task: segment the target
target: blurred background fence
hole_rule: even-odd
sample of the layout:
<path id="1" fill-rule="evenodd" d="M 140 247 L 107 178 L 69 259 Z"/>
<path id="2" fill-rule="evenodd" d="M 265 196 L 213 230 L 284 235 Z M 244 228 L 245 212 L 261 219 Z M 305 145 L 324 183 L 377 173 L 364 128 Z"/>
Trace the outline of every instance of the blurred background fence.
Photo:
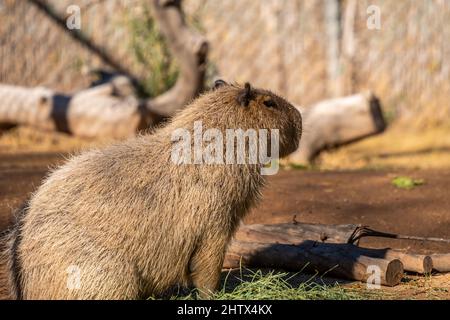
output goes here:
<path id="1" fill-rule="evenodd" d="M 450 1 L 446 0 L 265 0 L 258 1 L 220 0 L 186 0 L 184 6 L 188 21 L 206 36 L 211 46 L 209 72 L 210 78 L 218 75 L 230 81 L 250 81 L 255 85 L 273 89 L 297 104 L 307 105 L 328 97 L 348 94 L 368 89 L 373 90 L 383 100 L 388 118 L 406 119 L 408 124 L 422 126 L 450 123 Z M 27 0 L 2 0 L 0 6 L 0 83 L 33 86 L 42 85 L 66 92 L 72 92 L 87 86 L 90 78 L 85 75 L 86 70 L 104 67 L 101 60 L 75 41 Z M 78 5 L 81 10 L 81 31 L 95 43 L 105 49 L 149 86 L 149 94 L 157 94 L 171 85 L 176 77 L 176 65 L 171 60 L 145 6 L 146 0 L 48 0 L 50 4 L 63 16 L 67 16 L 66 8 L 70 5 Z M 380 12 L 380 28 L 372 28 L 371 19 Z"/>

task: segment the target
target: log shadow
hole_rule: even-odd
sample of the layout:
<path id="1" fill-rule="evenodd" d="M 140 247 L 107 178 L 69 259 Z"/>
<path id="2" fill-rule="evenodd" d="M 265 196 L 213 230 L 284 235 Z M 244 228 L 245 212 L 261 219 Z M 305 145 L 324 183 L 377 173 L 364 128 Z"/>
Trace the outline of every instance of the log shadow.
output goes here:
<path id="1" fill-rule="evenodd" d="M 298 242 L 296 245 L 279 243 L 273 244 L 235 242 L 229 247 L 225 266 L 238 266 L 243 265 L 252 268 L 267 268 L 313 274 L 320 276 L 335 277 L 341 279 L 345 279 L 361 281 L 369 281 L 374 274 L 379 276 L 379 281 L 382 285 L 393 286 L 399 283 L 403 275 L 404 268 L 402 262 L 395 257 L 389 256 L 389 249 L 373 249 L 363 248 L 347 243 L 328 243 L 307 240 Z"/>

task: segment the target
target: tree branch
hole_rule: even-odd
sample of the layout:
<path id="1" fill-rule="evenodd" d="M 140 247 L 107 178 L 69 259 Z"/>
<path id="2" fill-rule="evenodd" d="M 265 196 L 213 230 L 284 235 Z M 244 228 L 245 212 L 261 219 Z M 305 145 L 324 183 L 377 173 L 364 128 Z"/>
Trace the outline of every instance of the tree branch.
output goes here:
<path id="1" fill-rule="evenodd" d="M 172 55 L 177 60 L 180 71 L 177 81 L 171 89 L 157 97 L 146 101 L 145 106 L 148 110 L 164 116 L 169 116 L 173 114 L 178 110 L 182 108 L 202 91 L 206 67 L 206 63 L 208 51 L 208 44 L 205 38 L 188 27 L 185 21 L 180 0 L 153 0 L 152 2 L 155 16 L 161 31 L 167 42 Z"/>

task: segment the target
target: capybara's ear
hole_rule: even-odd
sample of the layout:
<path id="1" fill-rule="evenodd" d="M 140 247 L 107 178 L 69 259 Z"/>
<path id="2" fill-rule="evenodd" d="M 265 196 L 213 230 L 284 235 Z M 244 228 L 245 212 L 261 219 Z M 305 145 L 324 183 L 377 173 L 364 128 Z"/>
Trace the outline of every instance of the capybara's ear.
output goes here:
<path id="1" fill-rule="evenodd" d="M 216 89 L 225 85 L 228 85 L 228 83 L 221 79 L 217 79 L 214 83 L 213 89 Z"/>
<path id="2" fill-rule="evenodd" d="M 246 82 L 244 86 L 244 89 L 239 92 L 237 99 L 238 103 L 242 106 L 248 106 L 251 100 L 253 100 L 256 96 L 252 88 L 251 87 L 250 83 Z"/>

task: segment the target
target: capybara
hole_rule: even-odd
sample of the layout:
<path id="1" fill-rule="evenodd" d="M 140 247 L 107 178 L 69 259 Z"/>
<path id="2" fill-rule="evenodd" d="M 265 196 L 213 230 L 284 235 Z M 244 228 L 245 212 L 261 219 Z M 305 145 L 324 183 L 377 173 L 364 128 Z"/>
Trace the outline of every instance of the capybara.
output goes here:
<path id="1" fill-rule="evenodd" d="M 215 88 L 202 94 L 165 124 L 151 132 L 98 149 L 89 150 L 73 157 L 60 167 L 52 171 L 17 216 L 17 222 L 6 235 L 7 247 L 3 253 L 7 260 L 9 285 L 12 297 L 18 299 L 138 299 L 162 295 L 175 286 L 195 286 L 202 297 L 208 297 L 217 289 L 227 245 L 241 219 L 258 200 L 265 178 L 260 172 L 265 163 L 219 163 L 182 163 L 173 160 L 174 147 L 179 141 L 174 140 L 174 132 L 181 128 L 195 134 L 190 144 L 196 141 L 194 123 L 201 123 L 203 131 L 213 129 L 225 136 L 227 130 L 279 129 L 279 156 L 283 157 L 297 149 L 302 132 L 301 115 L 290 103 L 269 91 L 220 81 L 216 81 Z M 226 148 L 217 148 L 216 153 L 224 156 Z M 244 157 L 249 157 L 251 148 L 247 146 Z M 223 140 L 218 146 L 228 146 Z M 275 144 L 271 139 L 266 145 Z"/>

